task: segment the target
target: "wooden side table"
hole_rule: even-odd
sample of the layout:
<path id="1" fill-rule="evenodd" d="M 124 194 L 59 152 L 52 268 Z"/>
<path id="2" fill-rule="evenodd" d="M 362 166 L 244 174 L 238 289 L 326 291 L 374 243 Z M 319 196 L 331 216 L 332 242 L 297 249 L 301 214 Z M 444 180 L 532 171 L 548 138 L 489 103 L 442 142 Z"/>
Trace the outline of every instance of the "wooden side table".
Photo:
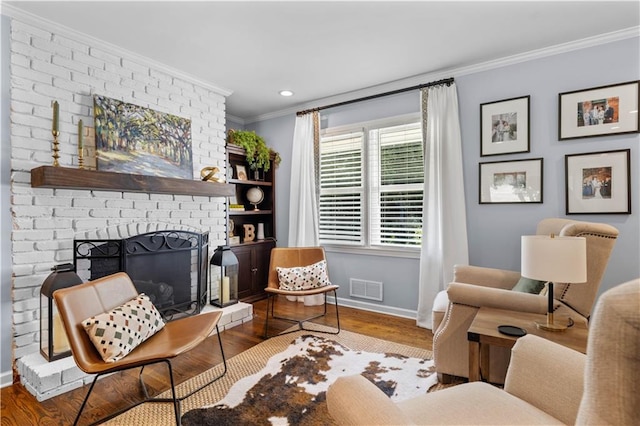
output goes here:
<path id="1" fill-rule="evenodd" d="M 586 354 L 588 330 L 584 323 L 576 323 L 563 332 L 551 332 L 536 328 L 536 322 L 543 322 L 547 319 L 545 315 L 489 308 L 480 308 L 468 330 L 467 336 L 469 344 L 469 381 L 477 381 L 489 376 L 489 347 L 492 345 L 510 348 L 514 346 L 518 337 L 510 336 L 499 332 L 497 328 L 500 325 L 511 325 L 525 329 L 527 333 L 536 335 Z M 556 317 L 556 321 L 562 319 Z"/>

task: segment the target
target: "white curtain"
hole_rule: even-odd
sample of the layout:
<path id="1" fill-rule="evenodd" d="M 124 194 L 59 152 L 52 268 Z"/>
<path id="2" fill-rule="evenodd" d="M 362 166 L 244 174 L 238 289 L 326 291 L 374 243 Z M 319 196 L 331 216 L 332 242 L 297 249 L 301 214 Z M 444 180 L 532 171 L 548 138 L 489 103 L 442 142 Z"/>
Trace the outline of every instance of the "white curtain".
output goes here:
<path id="1" fill-rule="evenodd" d="M 317 134 L 318 112 L 313 112 L 296 117 L 292 150 L 289 217 L 289 230 L 288 247 L 319 246 L 318 215 L 316 188 L 316 176 L 315 151 L 317 144 Z M 317 295 L 297 298 L 298 301 L 302 301 L 307 305 L 320 305 L 324 303 L 324 295 Z"/>
<path id="2" fill-rule="evenodd" d="M 468 249 L 464 191 L 462 155 L 457 92 L 456 86 L 453 82 L 450 86 L 442 85 L 422 89 L 422 106 L 425 147 L 424 155 L 425 161 L 422 242 L 420 261 L 419 290 L 417 325 L 429 329 L 433 327 L 431 314 L 434 300 L 438 292 L 444 289 L 452 279 L 454 264 L 468 264 Z"/>

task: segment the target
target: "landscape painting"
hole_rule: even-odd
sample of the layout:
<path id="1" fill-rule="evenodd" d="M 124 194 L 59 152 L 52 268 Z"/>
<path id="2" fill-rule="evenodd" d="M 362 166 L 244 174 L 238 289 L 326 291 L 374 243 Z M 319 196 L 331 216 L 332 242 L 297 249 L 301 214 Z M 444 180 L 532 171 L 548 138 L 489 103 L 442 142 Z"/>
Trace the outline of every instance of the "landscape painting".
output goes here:
<path id="1" fill-rule="evenodd" d="M 97 164 L 97 170 L 187 179 L 193 179 L 193 167 L 191 133 L 191 120 L 99 95 L 94 95 L 94 111 Z"/>

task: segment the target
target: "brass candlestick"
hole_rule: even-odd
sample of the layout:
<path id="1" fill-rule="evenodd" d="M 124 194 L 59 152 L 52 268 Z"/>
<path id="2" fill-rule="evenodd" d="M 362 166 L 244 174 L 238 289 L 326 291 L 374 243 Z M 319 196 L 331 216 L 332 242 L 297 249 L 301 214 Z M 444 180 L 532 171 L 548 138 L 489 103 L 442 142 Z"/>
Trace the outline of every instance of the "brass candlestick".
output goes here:
<path id="1" fill-rule="evenodd" d="M 82 146 L 81 148 L 80 146 L 78 149 L 78 161 L 79 169 L 84 169 L 83 150 Z"/>
<path id="2" fill-rule="evenodd" d="M 56 130 L 52 130 L 53 140 L 53 164 L 54 168 L 59 166 L 58 158 L 60 157 L 58 153 L 59 153 L 59 143 L 58 138 L 60 134 L 60 132 Z"/>
<path id="3" fill-rule="evenodd" d="M 83 135 L 84 131 L 83 122 L 82 120 L 79 120 L 78 125 L 78 161 L 79 169 L 84 169 L 83 150 Z"/>

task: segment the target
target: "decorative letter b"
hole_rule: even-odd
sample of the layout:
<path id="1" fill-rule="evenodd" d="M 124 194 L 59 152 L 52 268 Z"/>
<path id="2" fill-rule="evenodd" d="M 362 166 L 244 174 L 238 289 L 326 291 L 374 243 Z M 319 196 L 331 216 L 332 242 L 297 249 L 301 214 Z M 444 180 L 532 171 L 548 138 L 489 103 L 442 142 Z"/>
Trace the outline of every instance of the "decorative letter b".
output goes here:
<path id="1" fill-rule="evenodd" d="M 243 224 L 244 230 L 244 242 L 249 242 L 254 241 L 255 237 L 255 229 L 254 225 L 250 224 Z"/>

